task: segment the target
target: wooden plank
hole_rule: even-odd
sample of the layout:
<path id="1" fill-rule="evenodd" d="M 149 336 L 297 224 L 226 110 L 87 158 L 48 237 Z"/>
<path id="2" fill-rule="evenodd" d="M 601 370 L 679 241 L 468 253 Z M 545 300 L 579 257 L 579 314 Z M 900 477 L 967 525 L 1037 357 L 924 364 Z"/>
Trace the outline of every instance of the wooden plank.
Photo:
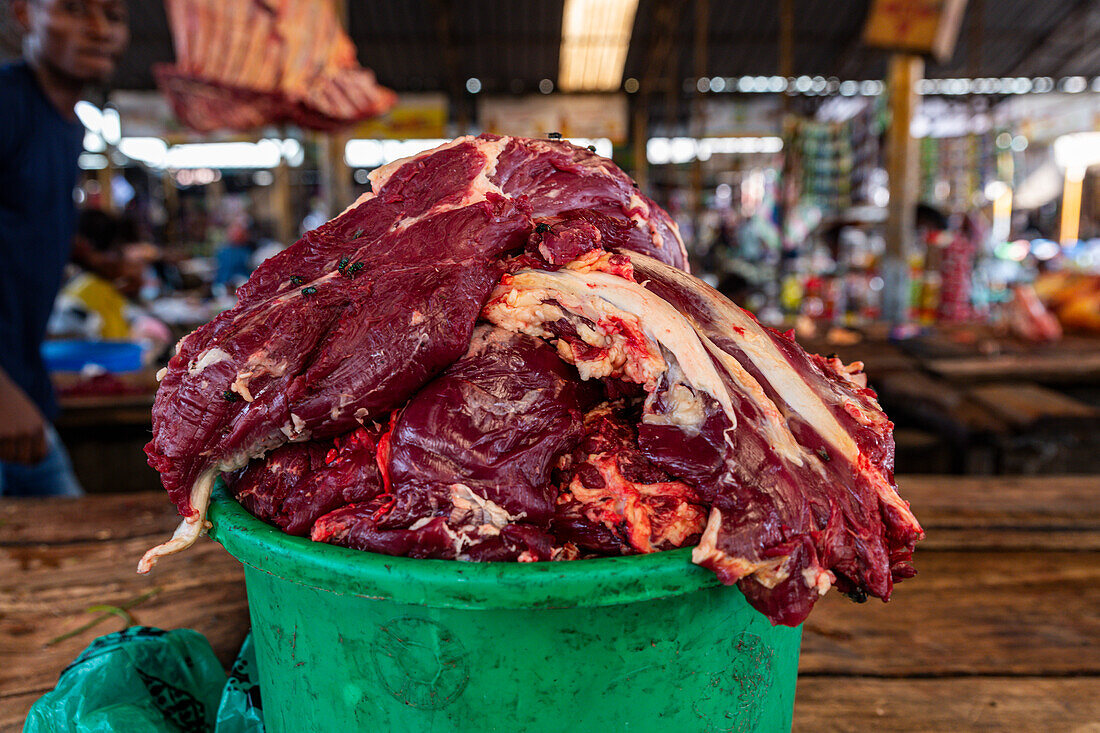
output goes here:
<path id="1" fill-rule="evenodd" d="M 93 628 L 53 645 L 48 642 L 75 630 L 96 616 L 86 610 L 97 604 L 121 605 L 152 591 L 157 593 L 129 611 L 138 623 L 165 628 L 193 628 L 206 636 L 223 663 L 230 664 L 249 626 L 242 567 L 216 543 L 204 539 L 192 549 L 161 564 L 148 577 L 135 574 L 136 561 L 151 543 L 145 537 L 119 541 L 81 542 L 52 546 L 4 547 L 0 553 L 0 698 L 52 688 L 60 672 L 93 638 L 120 629 L 122 621 L 112 616 Z"/>
<path id="2" fill-rule="evenodd" d="M 910 679 L 900 680 L 800 676 L 797 689 L 793 731 L 800 733 L 863 733 L 867 731 L 888 731 L 892 733 L 926 733 L 930 731 L 1074 731 L 1081 733 L 1100 731 L 1100 677 L 1056 679 L 1032 677 L 1016 678 L 995 677 L 987 678 Z"/>
<path id="3" fill-rule="evenodd" d="M 22 731 L 24 722 L 29 709 L 44 691 L 36 692 L 0 698 L 0 733 L 18 733 Z"/>
<path id="4" fill-rule="evenodd" d="M 1084 552 L 995 552 L 918 552 L 915 561 L 919 575 L 896 586 L 892 602 L 856 604 L 837 594 L 830 593 L 818 604 L 804 626 L 801 670 L 810 674 L 837 674 L 903 677 L 970 675 L 1100 675 L 1100 618 L 1094 610 L 1100 606 L 1100 554 Z"/>
<path id="5" fill-rule="evenodd" d="M 871 602 L 859 606 L 834 593 L 823 599 L 805 626 L 797 718 L 800 730 L 865 730 L 873 725 L 885 730 L 1032 729 L 1054 726 L 1092 714 L 1078 683 L 1095 685 L 1100 665 L 1100 554 L 1094 552 L 952 551 L 966 536 L 979 536 L 977 547 L 1004 546 L 1022 534 L 1038 537 L 1096 537 L 1100 506 L 1096 477 L 975 478 L 902 476 L 902 491 L 929 530 L 929 539 L 915 557 L 920 575 L 899 585 L 890 604 Z M 191 627 L 206 635 L 225 664 L 234 657 L 249 621 L 240 567 L 220 546 L 206 539 L 182 555 L 165 560 L 150 577 L 137 576 L 131 568 L 144 549 L 170 532 L 178 517 L 162 493 L 89 497 L 81 500 L 0 500 L 0 725 L 7 727 L 40 694 L 54 685 L 58 672 L 94 637 L 119 628 L 114 617 L 76 637 L 48 647 L 46 642 L 88 621 L 87 607 L 101 603 L 119 605 L 157 587 L 161 592 L 132 610 L 138 622 L 168 628 Z M 1067 679 L 1036 679 L 1030 688 L 1015 688 L 1009 676 Z M 977 702 L 1004 699 L 1004 709 L 986 709 Z M 1039 547 L 1061 547 L 1054 538 Z M 937 539 L 948 534 L 957 545 Z"/>
<path id="6" fill-rule="evenodd" d="M 999 434 L 1007 432 L 1007 426 L 987 408 L 978 404 L 968 397 L 964 390 L 940 378 L 915 370 L 890 372 L 872 379 L 872 385 L 878 392 L 880 400 L 891 414 L 900 413 L 957 434 Z"/>
<path id="7" fill-rule="evenodd" d="M 977 385 L 969 389 L 970 396 L 1019 431 L 1027 430 L 1043 424 L 1056 424 L 1060 429 L 1068 427 L 1067 421 L 1079 426 L 1095 425 L 1100 419 L 1100 410 L 1057 391 L 1033 383 L 1012 381 Z"/>
<path id="8" fill-rule="evenodd" d="M 104 494 L 78 499 L 0 499 L 0 546 L 115 540 L 136 537 L 160 538 L 170 534 L 180 519 L 177 511 L 163 491 L 152 491 L 134 494 Z"/>
<path id="9" fill-rule="evenodd" d="M 932 512 L 941 517 L 965 517 L 974 521 L 986 517 L 997 519 L 1010 518 L 1016 521 L 1057 521 L 1057 523 L 1083 521 L 1089 526 L 1100 519 L 1100 477 L 1093 475 L 1045 476 L 1002 476 L 980 477 L 905 475 L 897 478 L 901 493 L 921 512 Z"/>
<path id="10" fill-rule="evenodd" d="M 1100 619 L 1094 612 L 1100 604 L 1100 557 L 1094 553 L 1003 553 L 999 554 L 932 552 L 917 555 L 918 576 L 899 585 L 891 603 L 855 604 L 834 593 L 823 599 L 805 625 L 802 668 L 806 673 L 888 676 L 935 676 L 987 674 L 1100 674 Z M 147 543 L 137 540 L 66 547 L 69 556 L 56 549 L 40 552 L 32 566 L 18 574 L 19 560 L 5 559 L 0 571 L 15 584 L 0 588 L 0 690 L 8 696 L 51 683 L 60 669 L 94 636 L 114 629 L 109 624 L 47 649 L 44 643 L 88 620 L 84 609 L 96 603 L 120 604 L 158 586 L 163 591 L 133 611 L 140 622 L 170 628 L 191 626 L 208 635 L 220 657 L 231 658 L 248 625 L 239 565 L 214 543 L 205 540 L 186 554 L 168 560 L 147 579 L 131 574 L 129 566 Z"/>
<path id="11" fill-rule="evenodd" d="M 942 550 L 1001 551 L 1100 551 L 1100 479 L 1092 475 L 1036 477 L 948 477 L 911 475 L 898 478 L 900 493 L 910 504 L 926 531 L 926 539 L 919 544 L 919 552 Z"/>
<path id="12" fill-rule="evenodd" d="M 1087 381 L 1100 377 L 1100 352 L 1088 353 L 1068 353 L 1057 351 L 1024 355 L 1014 354 L 993 355 L 962 359 L 932 359 L 925 362 L 926 368 L 940 375 L 954 380 L 969 381 L 1000 379 L 1024 379 L 1046 383 Z"/>
<path id="13" fill-rule="evenodd" d="M 1037 730 L 1095 732 L 1100 714 L 1100 678 L 962 678 L 899 680 L 840 677 L 815 677 L 803 675 L 799 678 L 794 713 L 793 732 L 798 733 L 863 733 L 872 729 L 894 733 L 926 733 L 930 731 L 1033 731 Z M 0 699 L 0 732 L 19 733 L 28 709 L 41 694 L 36 692 Z"/>

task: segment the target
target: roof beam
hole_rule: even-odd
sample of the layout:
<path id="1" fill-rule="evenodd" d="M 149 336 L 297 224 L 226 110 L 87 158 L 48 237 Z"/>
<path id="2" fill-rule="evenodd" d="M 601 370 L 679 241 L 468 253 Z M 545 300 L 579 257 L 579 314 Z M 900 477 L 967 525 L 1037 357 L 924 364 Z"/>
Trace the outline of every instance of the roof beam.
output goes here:
<path id="1" fill-rule="evenodd" d="M 654 32 L 651 36 L 647 54 L 647 59 L 639 86 L 643 95 L 647 95 L 655 90 L 659 81 L 668 75 L 668 60 L 674 44 L 674 36 L 673 29 L 676 24 L 673 12 L 673 3 L 668 0 L 660 0 L 653 14 L 653 24 Z"/>
<path id="2" fill-rule="evenodd" d="M 1097 12 L 1097 4 L 1092 0 L 1078 0 L 1072 10 L 1043 36 L 1032 43 L 1012 68 L 1004 76 L 1037 76 L 1042 75 L 1057 76 L 1087 44 L 1090 48 L 1095 42 L 1095 38 L 1088 30 Z M 1051 58 L 1057 59 L 1054 63 L 1050 63 Z"/>

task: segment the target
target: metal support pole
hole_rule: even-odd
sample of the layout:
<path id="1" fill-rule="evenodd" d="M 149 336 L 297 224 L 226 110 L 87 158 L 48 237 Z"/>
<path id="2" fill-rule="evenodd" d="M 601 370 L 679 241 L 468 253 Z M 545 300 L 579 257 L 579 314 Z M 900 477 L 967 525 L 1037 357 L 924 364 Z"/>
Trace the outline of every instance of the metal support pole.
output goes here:
<path id="1" fill-rule="evenodd" d="M 649 168 L 647 154 L 648 130 L 648 94 L 635 101 L 632 123 L 632 141 L 634 164 L 634 180 L 640 190 L 648 192 L 649 184 Z"/>
<path id="2" fill-rule="evenodd" d="M 694 68 L 696 80 L 707 75 L 708 36 L 709 16 L 709 0 L 695 0 L 694 53 Z M 701 251 L 701 236 L 703 205 L 703 171 L 701 159 L 696 155 L 692 168 L 691 185 L 692 190 L 693 234 L 692 248 L 696 251 Z M 701 139 L 705 133 L 705 101 L 703 91 L 697 87 L 692 103 L 690 127 L 696 139 Z"/>

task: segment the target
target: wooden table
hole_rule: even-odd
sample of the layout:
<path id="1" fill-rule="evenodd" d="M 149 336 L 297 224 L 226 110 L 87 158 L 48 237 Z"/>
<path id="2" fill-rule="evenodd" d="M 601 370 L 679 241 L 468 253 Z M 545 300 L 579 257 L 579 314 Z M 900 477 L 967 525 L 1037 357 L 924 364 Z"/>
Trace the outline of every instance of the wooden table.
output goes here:
<path id="1" fill-rule="evenodd" d="M 899 482 L 929 534 L 915 558 L 920 575 L 898 586 L 892 602 L 857 605 L 834 593 L 826 597 L 806 622 L 794 722 L 797 731 L 1098 731 L 1100 720 L 1100 477 L 1022 478 L 905 477 Z M 177 520 L 163 493 L 96 496 L 78 500 L 0 500 L 0 731 L 18 731 L 31 702 L 53 686 L 61 669 L 94 637 L 121 627 L 117 616 L 62 642 L 48 643 L 94 618 L 85 609 L 96 604 L 120 605 L 153 591 L 157 593 L 130 610 L 139 623 L 169 628 L 193 627 L 207 636 L 223 663 L 230 663 L 247 630 L 248 618 L 241 569 L 215 542 L 204 540 L 186 553 L 164 561 L 148 578 L 132 571 L 143 550 L 166 537 Z"/>
<path id="2" fill-rule="evenodd" d="M 822 338 L 802 342 L 807 349 L 824 354 L 836 352 L 843 361 L 861 360 L 884 408 L 900 429 L 896 431 L 898 468 L 912 472 L 1013 475 L 1100 471 L 1100 338 L 1070 335 L 1053 344 L 1033 344 L 999 334 L 993 328 L 968 324 L 954 327 L 938 327 L 918 337 L 902 342 L 887 341 L 886 333 L 875 329 L 856 344 L 835 345 Z"/>

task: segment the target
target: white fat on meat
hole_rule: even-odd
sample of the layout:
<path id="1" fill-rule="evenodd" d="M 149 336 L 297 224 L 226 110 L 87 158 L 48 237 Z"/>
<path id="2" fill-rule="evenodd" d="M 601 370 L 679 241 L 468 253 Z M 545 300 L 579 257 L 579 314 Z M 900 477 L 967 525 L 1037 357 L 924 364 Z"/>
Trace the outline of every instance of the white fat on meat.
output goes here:
<path id="1" fill-rule="evenodd" d="M 160 557 L 177 553 L 190 547 L 211 525 L 206 518 L 212 490 L 219 467 L 209 469 L 199 476 L 192 488 L 189 500 L 196 513 L 185 518 L 178 526 L 173 535 L 169 540 L 148 550 L 139 561 L 137 573 L 147 574 L 155 565 Z"/>
<path id="2" fill-rule="evenodd" d="M 829 570 L 818 566 L 803 569 L 802 573 L 803 579 L 807 587 L 816 590 L 819 596 L 824 596 L 832 586 L 836 579 L 834 574 Z"/>
<path id="3" fill-rule="evenodd" d="M 659 355 L 661 346 L 673 356 L 679 370 L 668 377 L 688 386 L 694 399 L 687 399 L 684 391 L 673 393 L 674 405 L 692 411 L 681 417 L 670 414 L 652 421 L 680 422 L 698 425 L 691 413 L 699 408 L 698 393 L 706 393 L 721 406 L 733 430 L 739 424 L 727 388 L 714 361 L 719 363 L 734 383 L 738 384 L 757 405 L 763 418 L 760 427 L 778 453 L 794 464 L 801 465 L 808 460 L 816 466 L 821 460 L 798 444 L 782 415 L 760 385 L 737 361 L 717 347 L 696 325 L 667 302 L 632 280 L 587 266 L 580 270 L 567 268 L 554 272 L 523 270 L 503 281 L 485 309 L 484 316 L 499 327 L 545 337 L 548 332 L 542 327 L 548 299 L 556 302 L 564 310 L 581 315 L 598 325 L 608 317 L 638 325 L 651 344 L 645 359 L 632 354 L 620 373 L 652 390 L 668 369 L 668 362 Z M 585 371 L 578 366 L 581 377 L 587 378 Z"/>
<path id="4" fill-rule="evenodd" d="M 500 154 L 511 138 L 504 138 L 494 141 L 487 141 L 472 137 L 459 138 L 459 140 L 474 144 L 485 157 L 484 165 L 475 177 L 469 183 L 462 198 L 456 202 L 444 201 L 418 216 L 405 218 L 396 223 L 391 231 L 399 231 L 407 229 L 422 220 L 432 218 L 449 211 L 460 209 L 487 200 L 489 193 L 504 196 L 503 191 L 491 179 L 495 172 Z"/>
<path id="5" fill-rule="evenodd" d="M 202 534 L 212 526 L 206 519 L 213 488 L 217 477 L 220 473 L 238 470 L 248 464 L 250 460 L 262 457 L 269 451 L 281 445 L 286 441 L 272 434 L 249 451 L 244 451 L 228 456 L 200 474 L 192 486 L 189 496 L 189 503 L 195 511 L 193 515 L 184 518 L 178 526 L 169 540 L 148 550 L 139 561 L 137 572 L 143 574 L 148 573 L 156 564 L 160 557 L 175 554 L 192 546 Z"/>
<path id="6" fill-rule="evenodd" d="M 291 413 L 289 421 L 278 430 L 285 436 L 286 440 L 292 442 L 302 442 L 310 439 L 312 433 L 306 427 L 305 423 L 296 413 Z"/>
<path id="7" fill-rule="evenodd" d="M 771 590 L 790 577 L 790 556 L 782 556 L 768 558 L 754 562 L 744 558 L 731 555 L 717 548 L 717 539 L 722 520 L 721 510 L 712 506 L 707 523 L 699 543 L 692 551 L 692 563 L 703 565 L 736 578 L 750 577 L 756 582 Z M 821 596 L 825 595 L 835 580 L 835 576 L 828 570 L 819 566 L 802 569 L 802 577 L 807 587 L 814 589 Z"/>
<path id="8" fill-rule="evenodd" d="M 717 548 L 718 532 L 721 526 L 722 516 L 720 510 L 716 507 L 711 507 L 706 526 L 701 536 L 699 544 L 692 550 L 692 561 L 696 564 L 705 564 L 716 572 L 721 571 L 733 577 L 741 578 L 751 574 L 757 570 L 760 564 L 741 558 L 730 555 Z"/>
<path id="9" fill-rule="evenodd" d="M 492 183 L 490 179 L 495 172 L 498 158 L 511 138 L 505 137 L 495 141 L 481 140 L 473 136 L 462 136 L 454 139 L 437 147 L 412 156 L 393 161 L 372 171 L 368 176 L 371 184 L 371 191 L 365 192 L 342 212 L 341 216 L 376 196 L 397 170 L 409 164 L 437 153 L 460 145 L 473 144 L 486 156 L 486 164 L 469 186 L 462 202 L 448 204 L 431 210 L 420 217 L 403 220 L 397 225 L 403 229 L 421 218 L 437 214 L 444 210 L 457 209 L 485 199 L 487 192 L 501 193 L 499 187 Z"/>
<path id="10" fill-rule="evenodd" d="M 731 324 L 729 334 L 759 371 L 766 375 L 771 386 L 792 412 L 809 425 L 859 472 L 865 476 L 882 501 L 914 525 L 918 524 L 909 507 L 879 469 L 862 459 L 860 450 L 849 432 L 843 428 L 822 398 L 790 363 L 757 321 L 709 287 L 701 287 L 690 276 L 642 255 L 629 253 L 630 260 L 641 269 L 658 269 L 669 279 L 679 280 L 685 288 L 699 295 L 705 305 L 714 315 L 713 322 Z M 887 419 L 883 413 L 864 408 L 846 396 L 830 390 L 832 398 L 864 425 L 883 426 Z M 809 450 L 798 446 L 800 451 L 816 466 L 816 459 Z"/>
<path id="11" fill-rule="evenodd" d="M 477 530 L 481 536 L 495 536 L 509 523 L 522 518 L 526 514 L 511 515 L 502 507 L 488 499 L 481 496 L 464 484 L 457 483 L 450 486 L 451 500 L 453 506 L 450 517 L 451 522 L 461 526 L 461 530 L 470 531 Z"/>
<path id="12" fill-rule="evenodd" d="M 199 374 L 211 365 L 232 359 L 231 355 L 218 347 L 211 347 L 203 352 L 199 357 L 188 366 L 188 372 L 190 376 L 195 376 Z"/>
<path id="13" fill-rule="evenodd" d="M 642 423 L 658 425 L 673 425 L 682 429 L 689 435 L 697 434 L 705 420 L 705 412 L 703 403 L 696 392 L 681 382 L 675 380 L 671 387 L 660 396 L 668 409 L 663 412 L 656 412 L 650 409 L 656 393 L 651 393 L 647 400 L 647 408 L 642 417 Z"/>
<path id="14" fill-rule="evenodd" d="M 230 391 L 237 393 L 247 402 L 253 402 L 254 398 L 250 390 L 250 382 L 257 377 L 268 375 L 277 378 L 284 375 L 288 366 L 285 360 L 275 362 L 268 358 L 270 353 L 265 349 L 259 349 L 250 356 L 243 370 L 237 373 L 235 379 L 230 386 Z"/>
<path id="15" fill-rule="evenodd" d="M 664 249 L 665 241 L 651 217 L 652 207 L 643 200 L 638 194 L 634 193 L 624 211 L 629 215 L 636 228 L 646 230 L 651 240 L 658 249 Z M 673 225 L 669 229 L 675 238 L 680 250 L 686 252 L 682 238 L 677 227 Z M 687 265 L 685 256 L 685 268 Z"/>
<path id="16" fill-rule="evenodd" d="M 864 371 L 864 363 L 861 361 L 855 361 L 846 365 L 837 357 L 834 356 L 826 360 L 830 367 L 842 378 L 854 387 L 859 388 L 866 388 L 868 384 L 867 376 Z"/>
<path id="17" fill-rule="evenodd" d="M 711 395 L 724 409 L 732 423 L 736 425 L 736 417 L 721 378 L 692 325 L 669 304 L 630 280 L 601 272 L 577 272 L 564 269 L 556 272 L 523 270 L 502 281 L 483 312 L 487 320 L 502 328 L 544 337 L 550 333 L 541 325 L 563 310 L 582 316 L 600 327 L 606 323 L 617 322 L 634 328 L 645 337 L 646 352 L 640 354 L 616 333 L 604 333 L 622 353 L 622 374 L 652 391 L 667 370 L 667 363 L 661 355 L 661 346 L 675 357 L 687 381 L 696 389 Z M 591 374 L 608 377 L 612 372 Z M 559 307 L 543 302 L 552 299 Z M 578 363 L 578 370 L 584 378 L 585 372 Z"/>
<path id="18" fill-rule="evenodd" d="M 701 423 L 700 393 L 709 395 L 720 404 L 734 429 L 738 423 L 720 370 L 754 402 L 762 415 L 759 426 L 775 451 L 794 465 L 806 465 L 819 472 L 825 470 L 821 458 L 797 442 L 786 419 L 761 385 L 736 359 L 718 347 L 696 323 L 638 283 L 590 264 L 556 271 L 523 270 L 503 279 L 482 314 L 496 326 L 544 338 L 553 337 L 543 324 L 573 313 L 601 326 L 609 319 L 635 324 L 644 333 L 648 346 L 646 355 L 631 353 L 622 368 L 608 370 L 577 365 L 581 377 L 624 375 L 652 391 L 664 376 L 666 388 L 662 393 L 672 407 L 659 416 L 646 415 L 645 421 L 693 426 Z M 879 470 L 863 460 L 851 435 L 840 425 L 823 400 L 789 362 L 755 320 L 716 295 L 706 305 L 718 314 L 715 321 L 733 324 L 728 336 L 734 339 L 793 412 L 810 425 L 866 477 L 883 501 L 908 517 L 909 509 Z M 758 574 L 761 583 L 773 586 L 787 577 L 783 559 L 760 562 L 730 556 L 716 548 L 719 514 L 712 513 L 705 534 L 693 557 L 707 561 L 735 577 Z M 832 581 L 817 572 L 805 581 L 820 592 Z M 573 354 L 558 341 L 558 349 L 567 357 Z M 605 333 L 614 345 L 617 335 Z M 689 291 L 700 292 L 693 281 Z M 671 357 L 661 358 L 662 349 Z"/>
<path id="19" fill-rule="evenodd" d="M 424 151 L 418 154 L 396 160 L 375 169 L 367 175 L 371 185 L 371 189 L 361 195 L 341 212 L 340 217 L 376 196 L 378 191 L 386 184 L 395 172 L 406 164 L 428 156 L 436 152 L 452 147 L 467 138 L 457 138 L 451 141 L 431 150 Z"/>
<path id="20" fill-rule="evenodd" d="M 240 395 L 245 402 L 250 403 L 255 400 L 248 387 L 249 380 L 252 376 L 250 372 L 246 372 L 237 375 L 236 379 L 230 386 L 230 391 L 234 392 Z"/>

